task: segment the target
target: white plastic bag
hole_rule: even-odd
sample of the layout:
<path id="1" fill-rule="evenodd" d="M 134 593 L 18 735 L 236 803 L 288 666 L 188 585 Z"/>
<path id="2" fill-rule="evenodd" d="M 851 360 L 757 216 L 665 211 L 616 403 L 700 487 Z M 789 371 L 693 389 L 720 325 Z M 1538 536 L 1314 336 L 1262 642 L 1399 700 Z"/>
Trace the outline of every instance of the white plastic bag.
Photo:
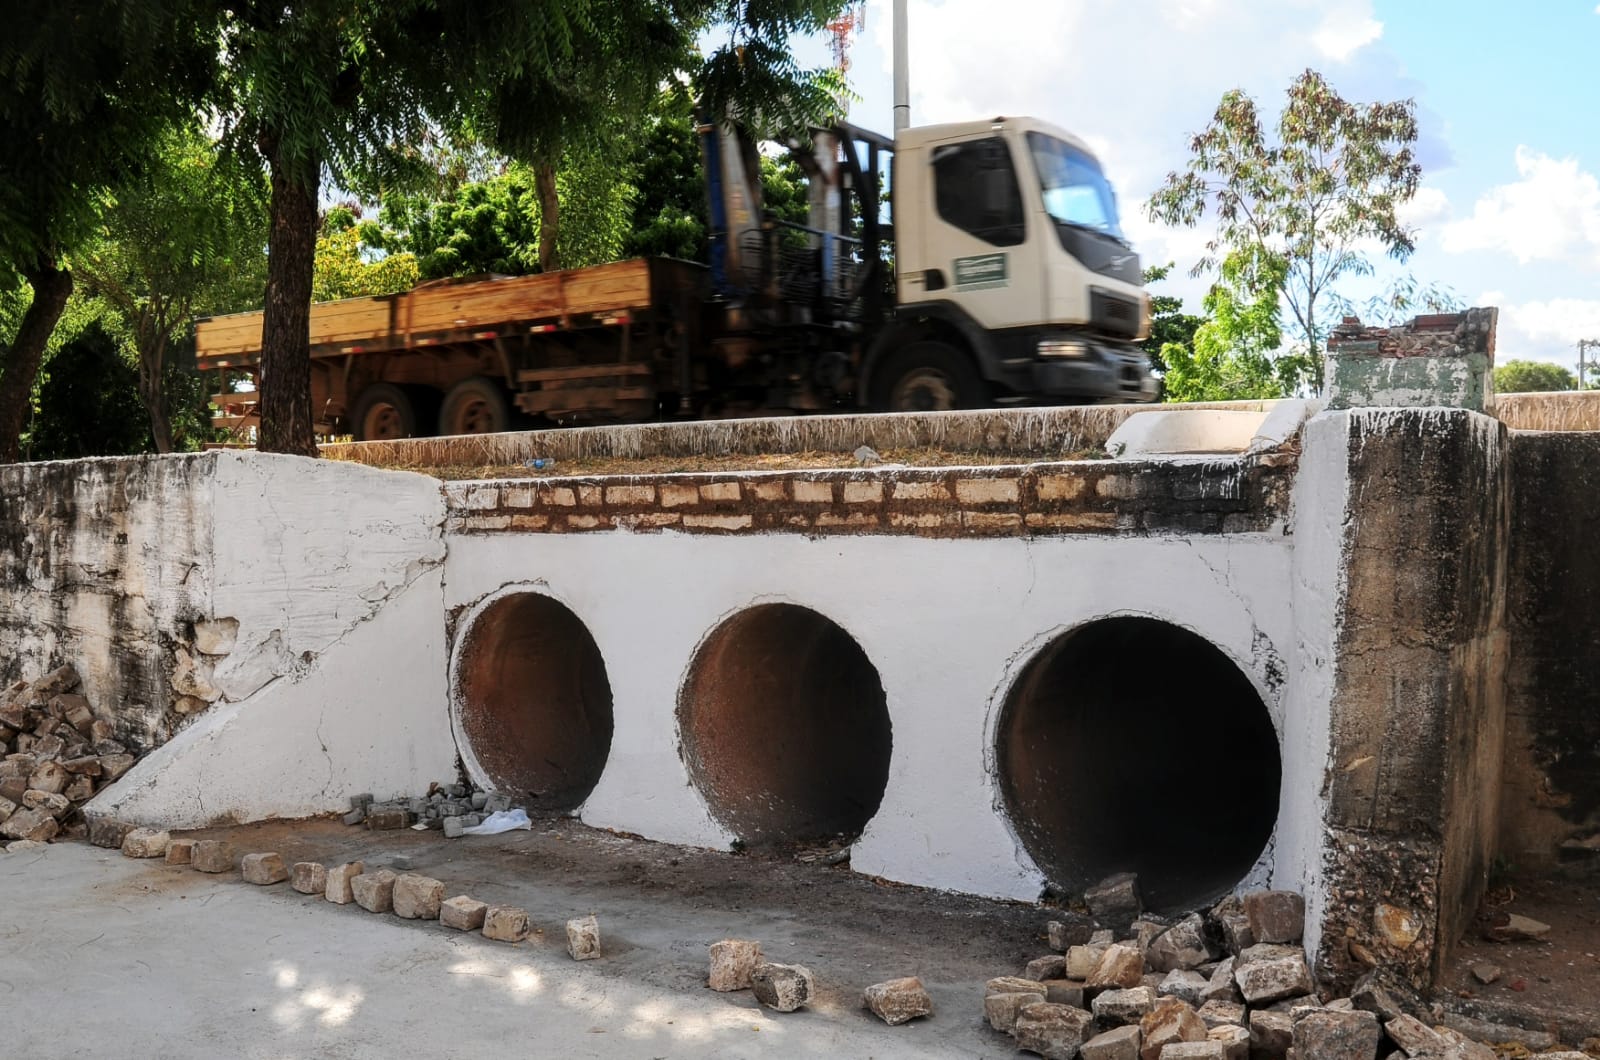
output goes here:
<path id="1" fill-rule="evenodd" d="M 494 835 L 513 830 L 531 830 L 531 822 L 525 810 L 521 808 L 510 809 L 489 814 L 479 825 L 464 828 L 462 835 Z"/>

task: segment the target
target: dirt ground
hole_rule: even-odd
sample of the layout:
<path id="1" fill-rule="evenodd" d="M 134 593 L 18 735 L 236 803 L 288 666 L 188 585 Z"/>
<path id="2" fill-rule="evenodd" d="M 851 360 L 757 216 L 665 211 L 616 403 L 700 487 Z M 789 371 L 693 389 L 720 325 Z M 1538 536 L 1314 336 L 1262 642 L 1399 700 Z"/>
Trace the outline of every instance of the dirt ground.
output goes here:
<path id="1" fill-rule="evenodd" d="M 1521 914 L 1551 925 L 1551 932 L 1540 942 L 1496 943 L 1487 940 L 1473 931 L 1453 953 L 1443 983 L 1455 996 L 1445 999 L 1453 1009 L 1493 1021 L 1545 1029 L 1573 1043 L 1600 1035 L 1600 872 L 1558 874 L 1553 878 L 1524 876 L 1507 880 L 1492 889 L 1483 907 L 1486 915 L 1501 910 Z M 1471 974 L 1474 964 L 1494 964 L 1503 972 L 1492 984 L 1483 984 Z"/>

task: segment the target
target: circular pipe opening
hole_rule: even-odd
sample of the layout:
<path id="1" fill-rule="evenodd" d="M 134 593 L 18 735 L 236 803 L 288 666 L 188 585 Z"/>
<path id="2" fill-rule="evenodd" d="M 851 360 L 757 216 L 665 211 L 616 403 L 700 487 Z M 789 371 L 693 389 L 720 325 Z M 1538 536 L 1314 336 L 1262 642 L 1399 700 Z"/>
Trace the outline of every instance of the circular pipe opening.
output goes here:
<path id="1" fill-rule="evenodd" d="M 518 593 L 499 598 L 482 611 L 466 632 L 458 663 L 455 692 L 460 729 L 476 761 L 495 791 L 527 797 L 533 807 L 567 811 L 583 803 L 598 781 L 607 760 L 613 731 L 612 698 L 603 658 L 587 627 L 566 607 L 554 599 L 534 593 Z"/>
<path id="2" fill-rule="evenodd" d="M 718 626 L 696 653 L 679 704 L 679 722 L 688 772 L 713 816 L 745 843 L 758 844 L 859 835 L 880 805 L 887 782 L 891 751 L 891 727 L 880 677 L 858 644 L 838 625 L 814 611 L 787 603 L 753 606 Z"/>
<path id="3" fill-rule="evenodd" d="M 1282 760 L 1269 712 L 1246 675 L 1222 651 L 1191 631 L 1153 619 L 1120 617 L 1097 621 L 1058 637 L 1026 666 L 1004 703 L 997 733 L 997 766 L 1005 809 L 1026 850 L 1054 886 L 1077 892 L 1116 872 L 1137 872 L 1146 907 L 1161 912 L 1184 910 L 1228 891 L 1252 869 L 1271 836 L 1279 805 Z"/>

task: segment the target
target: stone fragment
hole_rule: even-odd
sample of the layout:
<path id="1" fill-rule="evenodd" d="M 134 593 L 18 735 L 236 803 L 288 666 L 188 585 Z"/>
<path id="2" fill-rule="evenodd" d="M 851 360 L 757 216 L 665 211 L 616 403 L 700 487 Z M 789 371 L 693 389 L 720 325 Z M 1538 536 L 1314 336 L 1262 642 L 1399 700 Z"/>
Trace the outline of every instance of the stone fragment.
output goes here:
<path id="1" fill-rule="evenodd" d="M 7 853 L 21 853 L 36 850 L 48 850 L 48 843 L 30 840 L 16 840 L 6 844 L 4 848 Z"/>
<path id="2" fill-rule="evenodd" d="M 1201 1005 L 1200 993 L 1209 985 L 1208 978 L 1198 972 L 1179 969 L 1170 972 L 1161 982 L 1156 991 L 1158 995 L 1176 997 L 1194 1006 Z"/>
<path id="3" fill-rule="evenodd" d="M 312 862 L 299 862 L 292 865 L 290 881 L 292 889 L 303 894 L 325 895 L 328 875 L 326 867 L 322 863 Z"/>
<path id="4" fill-rule="evenodd" d="M 349 800 L 348 805 L 352 811 L 359 810 L 364 813 L 372 805 L 375 800 L 372 793 L 361 793 L 349 796 Z"/>
<path id="5" fill-rule="evenodd" d="M 457 816 L 443 818 L 442 825 L 442 830 L 445 837 L 450 838 L 460 838 L 464 833 L 464 818 Z"/>
<path id="6" fill-rule="evenodd" d="M 1199 1000 L 1201 1004 L 1214 1000 L 1233 1002 L 1242 1000 L 1234 975 L 1236 964 L 1235 958 L 1229 957 L 1218 964 L 1200 994 Z"/>
<path id="7" fill-rule="evenodd" d="M 1082 1045 L 1092 1032 L 1093 1018 L 1085 1011 L 1069 1006 L 1042 1002 L 1023 1007 L 1018 1013 L 1014 1026 L 1017 1049 L 1033 1052 L 1050 1060 L 1073 1060 L 1080 1055 Z"/>
<path id="8" fill-rule="evenodd" d="M 890 1026 L 901 1024 L 916 1018 L 933 1015 L 933 1003 L 920 978 L 907 977 L 887 981 L 870 986 L 863 992 L 863 1005 Z"/>
<path id="9" fill-rule="evenodd" d="M 764 962 L 756 967 L 751 977 L 751 987 L 756 1000 L 765 1006 L 780 1012 L 792 1012 L 807 1004 L 814 994 L 814 980 L 811 972 L 803 966 L 768 963 Z"/>
<path id="10" fill-rule="evenodd" d="M 33 683 L 29 691 L 31 696 L 37 699 L 46 699 L 64 692 L 69 692 L 79 687 L 80 679 L 75 669 L 70 665 L 64 665 L 47 674 Z"/>
<path id="11" fill-rule="evenodd" d="M 1084 983 L 1088 989 L 1130 988 L 1139 986 L 1145 971 L 1143 957 L 1135 947 L 1121 944 L 1114 944 L 1107 949 Z"/>
<path id="12" fill-rule="evenodd" d="M 60 763 L 63 769 L 76 776 L 100 777 L 103 771 L 100 758 L 92 756 L 85 756 L 66 760 Z"/>
<path id="13" fill-rule="evenodd" d="M 1039 983 L 1017 977 L 1000 977 L 987 982 L 984 1003 L 984 1016 L 993 1029 L 1008 1034 L 1013 1033 L 1018 1012 L 1025 1006 L 1046 1001 L 1045 991 Z"/>
<path id="14" fill-rule="evenodd" d="M 1160 1060 L 1226 1060 L 1226 1051 L 1221 1043 L 1207 1039 L 1195 1042 L 1177 1042 L 1166 1045 L 1159 1054 Z"/>
<path id="15" fill-rule="evenodd" d="M 1222 1046 L 1224 1060 L 1248 1060 L 1250 1053 L 1250 1033 L 1241 1025 L 1222 1025 L 1208 1029 L 1208 1039 Z"/>
<path id="16" fill-rule="evenodd" d="M 440 920 L 443 925 L 456 930 L 469 931 L 480 930 L 484 923 L 488 907 L 486 903 L 474 899 L 466 895 L 459 895 L 443 901 L 440 908 Z"/>
<path id="17" fill-rule="evenodd" d="M 1083 1060 L 1140 1060 L 1141 1037 L 1138 1026 L 1130 1026 L 1113 1029 L 1098 1035 L 1082 1044 L 1079 1055 Z"/>
<path id="18" fill-rule="evenodd" d="M 1131 873 L 1120 873 L 1109 877 L 1085 891 L 1084 900 L 1095 920 L 1115 925 L 1126 926 L 1144 910 L 1138 888 L 1136 875 Z"/>
<path id="19" fill-rule="evenodd" d="M 25 792 L 23 804 L 26 809 L 38 809 L 60 820 L 72 807 L 72 803 L 64 796 L 60 794 L 32 790 Z"/>
<path id="20" fill-rule="evenodd" d="M 1471 970 L 1472 975 L 1480 984 L 1490 985 L 1502 978 L 1503 972 L 1500 966 L 1487 962 L 1479 962 L 1472 965 Z"/>
<path id="21" fill-rule="evenodd" d="M 1024 973 L 1024 978 L 1041 982 L 1050 979 L 1064 978 L 1065 974 L 1065 957 L 1060 955 L 1051 955 L 1033 959 L 1026 966 Z"/>
<path id="22" fill-rule="evenodd" d="M 132 768 L 136 761 L 133 755 L 124 753 L 101 754 L 99 758 L 102 779 L 108 783 L 118 780 Z"/>
<path id="23" fill-rule="evenodd" d="M 393 908 L 393 892 L 397 875 L 389 869 L 379 869 L 372 872 L 364 872 L 350 880 L 351 890 L 356 904 L 367 911 L 375 913 L 390 912 Z"/>
<path id="24" fill-rule="evenodd" d="M 1290 956 L 1260 959 L 1235 967 L 1235 979 L 1245 1000 L 1252 1006 L 1264 1005 L 1282 999 L 1311 993 L 1313 986 L 1308 967 L 1303 954 L 1298 952 Z"/>
<path id="25" fill-rule="evenodd" d="M 186 866 L 191 864 L 196 841 L 191 839 L 171 839 L 168 844 L 164 860 L 165 864 L 175 866 Z"/>
<path id="26" fill-rule="evenodd" d="M 596 917 L 592 914 L 582 918 L 569 919 L 566 923 L 567 946 L 568 952 L 572 959 L 578 961 L 597 959 L 602 956 L 599 927 Z"/>
<path id="27" fill-rule="evenodd" d="M 1092 933 L 1088 944 L 1092 946 L 1105 947 L 1109 946 L 1118 940 L 1116 934 L 1112 929 L 1106 929 L 1102 930 L 1098 930 Z"/>
<path id="28" fill-rule="evenodd" d="M 1288 1014 L 1263 1010 L 1254 1010 L 1249 1013 L 1248 1025 L 1251 1041 L 1251 1056 L 1263 1060 L 1282 1060 L 1287 1054 L 1293 1040 L 1293 1023 Z"/>
<path id="29" fill-rule="evenodd" d="M 1191 970 L 1211 960 L 1215 955 L 1210 949 L 1205 939 L 1204 920 L 1199 914 L 1190 914 L 1159 936 L 1149 947 L 1148 961 L 1153 969 L 1164 972 L 1180 969 Z"/>
<path id="30" fill-rule="evenodd" d="M 1223 944 L 1229 954 L 1236 955 L 1253 945 L 1258 941 L 1254 936 L 1242 900 L 1235 896 L 1229 896 L 1212 909 L 1212 916 L 1220 932 Z"/>
<path id="31" fill-rule="evenodd" d="M 1191 1006 L 1173 997 L 1159 1000 L 1152 1010 L 1141 1019 L 1140 1025 L 1142 1042 L 1141 1049 L 1142 1060 L 1159 1060 L 1164 1048 L 1174 1043 L 1205 1041 L 1208 1031 Z"/>
<path id="32" fill-rule="evenodd" d="M 62 793 L 69 802 L 76 803 L 82 803 L 88 801 L 94 794 L 94 780 L 87 776 L 75 776 Z"/>
<path id="33" fill-rule="evenodd" d="M 28 789 L 51 793 L 60 793 L 71 780 L 71 776 L 60 763 L 53 761 L 43 761 L 35 769 L 28 779 Z"/>
<path id="34" fill-rule="evenodd" d="M 27 780 L 26 776 L 0 778 L 0 796 L 5 798 L 12 802 L 20 804 L 27 790 Z"/>
<path id="35" fill-rule="evenodd" d="M 288 879 L 289 873 L 281 856 L 274 852 L 259 852 L 246 855 L 243 859 L 241 866 L 242 876 L 245 882 L 260 886 L 274 885 Z"/>
<path id="36" fill-rule="evenodd" d="M 0 835 L 15 840 L 28 840 L 36 842 L 47 842 L 59 833 L 59 824 L 55 816 L 44 810 L 24 808 L 16 811 L 3 822 L 0 822 Z"/>
<path id="37" fill-rule="evenodd" d="M 439 880 L 413 873 L 405 873 L 395 880 L 392 897 L 392 904 L 395 915 L 404 919 L 420 919 L 431 920 L 439 918 L 444 894 L 444 884 Z"/>
<path id="38" fill-rule="evenodd" d="M 526 938 L 530 932 L 530 924 L 528 914 L 520 908 L 504 906 L 491 906 L 486 909 L 482 932 L 484 938 L 516 944 Z"/>
<path id="39" fill-rule="evenodd" d="M 229 872 L 235 868 L 235 855 L 231 844 L 222 840 L 200 840 L 195 842 L 191 855 L 191 866 L 198 871 L 214 874 Z"/>
<path id="40" fill-rule="evenodd" d="M 1085 1006 L 1085 997 L 1083 983 L 1068 979 L 1049 979 L 1041 983 L 1046 992 L 1046 1000 L 1051 1003 L 1066 1004 L 1081 1008 Z"/>
<path id="41" fill-rule="evenodd" d="M 1303 939 L 1305 905 L 1303 897 L 1299 893 L 1278 890 L 1253 892 L 1244 896 L 1243 905 L 1255 943 L 1296 944 Z"/>
<path id="42" fill-rule="evenodd" d="M 713 943 L 709 948 L 709 966 L 708 985 L 710 989 L 722 992 L 736 991 L 750 988 L 753 971 L 764 961 L 760 942 L 754 940 L 726 939 Z"/>
<path id="43" fill-rule="evenodd" d="M 90 737 L 91 742 L 95 744 L 114 739 L 115 730 L 109 721 L 97 719 L 91 724 Z"/>
<path id="44" fill-rule="evenodd" d="M 1434 1020 L 1434 1015 L 1429 999 L 1399 974 L 1380 968 L 1362 976 L 1351 989 L 1350 998 L 1355 1008 L 1373 1012 L 1385 1023 L 1401 1014 L 1410 1015 L 1431 1025 Z"/>
<path id="45" fill-rule="evenodd" d="M 121 849 L 123 855 L 132 858 L 146 858 L 165 857 L 171 844 L 171 837 L 168 831 L 149 828 L 134 828 L 125 836 Z"/>
<path id="46" fill-rule="evenodd" d="M 1212 1000 L 1204 1003 L 1197 1009 L 1197 1014 L 1210 1030 L 1219 1026 L 1236 1025 L 1241 1027 L 1246 1025 L 1246 1010 L 1244 1005 L 1224 1000 Z"/>
<path id="47" fill-rule="evenodd" d="M 1154 1009 L 1156 1001 L 1156 994 L 1147 985 L 1129 989 L 1107 990 L 1095 997 L 1091 1006 L 1094 1017 L 1105 1026 L 1137 1024 Z"/>
<path id="48" fill-rule="evenodd" d="M 1518 1042 L 1532 1050 L 1555 1048 L 1556 1038 L 1547 1031 L 1527 1030 L 1472 1017 L 1455 1012 L 1446 1011 L 1442 1018 L 1443 1026 L 1436 1026 L 1436 1032 L 1455 1041 L 1504 1042 Z"/>
<path id="49" fill-rule="evenodd" d="M 1499 915 L 1484 929 L 1484 935 L 1493 941 L 1505 942 L 1526 941 L 1542 939 L 1551 930 L 1550 925 L 1519 914 L 1512 913 Z M 30 781 L 31 786 L 38 786 Z"/>
<path id="50" fill-rule="evenodd" d="M 1088 918 L 1072 913 L 1061 913 L 1061 919 L 1048 922 L 1047 931 L 1050 948 L 1063 954 L 1073 946 L 1087 944 L 1094 930 L 1092 922 Z"/>
<path id="51" fill-rule="evenodd" d="M 366 810 L 358 808 L 342 815 L 341 820 L 344 825 L 349 826 L 359 825 L 365 820 L 366 814 Z"/>
<path id="52" fill-rule="evenodd" d="M 1292 1047 L 1299 1056 L 1315 1057 L 1319 1060 L 1372 1060 L 1377 1054 L 1380 1038 L 1380 1025 L 1374 1013 L 1362 1011 L 1339 1012 L 1325 1009 L 1310 1013 L 1294 1022 Z"/>
<path id="53" fill-rule="evenodd" d="M 18 808 L 18 803 L 4 796 L 0 796 L 0 823 L 9 818 Z"/>
<path id="54" fill-rule="evenodd" d="M 1424 1054 L 1443 1053 L 1447 1049 L 1444 1040 L 1433 1029 L 1414 1017 L 1402 1014 L 1388 1021 L 1383 1027 L 1389 1038 L 1409 1056 Z"/>
<path id="55" fill-rule="evenodd" d="M 1072 946 L 1066 951 L 1065 974 L 1068 979 L 1086 980 L 1103 957 L 1107 946 L 1085 944 Z"/>
<path id="56" fill-rule="evenodd" d="M 337 865 L 327 870 L 326 884 L 324 896 L 327 901 L 337 904 L 348 904 L 354 901 L 353 880 L 364 873 L 364 866 L 361 861 Z"/>

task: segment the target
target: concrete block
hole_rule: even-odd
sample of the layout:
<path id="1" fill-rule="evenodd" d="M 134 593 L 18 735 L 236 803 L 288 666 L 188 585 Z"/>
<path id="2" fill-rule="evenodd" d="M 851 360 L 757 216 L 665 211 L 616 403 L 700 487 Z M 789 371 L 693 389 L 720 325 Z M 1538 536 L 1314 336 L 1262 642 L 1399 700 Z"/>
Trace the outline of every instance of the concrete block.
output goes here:
<path id="1" fill-rule="evenodd" d="M 362 908 L 373 913 L 390 912 L 393 908 L 393 892 L 397 875 L 388 869 L 379 869 L 372 872 L 365 872 L 355 876 L 349 882 L 355 902 Z"/>
<path id="2" fill-rule="evenodd" d="M 164 857 L 167 853 L 172 840 L 168 831 L 148 828 L 135 828 L 128 833 L 124 840 L 121 848 L 123 855 L 132 858 L 147 858 Z"/>
<path id="3" fill-rule="evenodd" d="M 1108 946 L 1104 945 L 1085 945 L 1074 945 L 1066 951 L 1065 972 L 1067 979 L 1087 980 L 1101 960 Z"/>
<path id="4" fill-rule="evenodd" d="M 805 966 L 764 963 L 756 967 L 751 977 L 751 989 L 758 1002 L 779 1012 L 792 1012 L 806 1005 L 814 994 L 814 980 L 811 972 Z"/>
<path id="5" fill-rule="evenodd" d="M 408 827 L 412 822 L 412 813 L 406 808 L 391 808 L 381 809 L 374 807 L 368 811 L 363 823 L 368 830 L 396 830 Z"/>
<path id="6" fill-rule="evenodd" d="M 1136 1025 L 1154 1009 L 1157 995 L 1147 985 L 1132 988 L 1108 990 L 1101 993 L 1093 999 L 1091 1009 L 1096 1019 L 1106 1026 Z"/>
<path id="7" fill-rule="evenodd" d="M 191 865 L 195 870 L 212 874 L 232 872 L 236 865 L 235 854 L 231 844 L 222 840 L 200 840 L 195 842 L 191 854 Z"/>
<path id="8" fill-rule="evenodd" d="M 489 906 L 486 911 L 482 931 L 484 937 L 492 940 L 516 943 L 526 938 L 530 932 L 530 924 L 528 914 L 520 908 L 501 906 Z"/>
<path id="9" fill-rule="evenodd" d="M 1244 998 L 1252 1006 L 1262 1006 L 1278 1000 L 1309 994 L 1313 988 L 1310 972 L 1303 954 L 1298 952 L 1292 955 L 1255 960 L 1236 966 L 1235 979 Z"/>
<path id="10" fill-rule="evenodd" d="M 358 862 L 340 864 L 327 870 L 326 883 L 324 894 L 325 899 L 336 904 L 347 904 L 354 901 L 353 880 L 364 873 L 364 863 Z"/>
<path id="11" fill-rule="evenodd" d="M 1084 1043 L 1080 1050 L 1081 1060 L 1140 1060 L 1141 1032 L 1137 1026 L 1129 1026 L 1114 1029 L 1098 1035 Z"/>
<path id="12" fill-rule="evenodd" d="M 445 838 L 460 838 L 464 833 L 465 824 L 463 818 L 459 816 L 451 816 L 443 818 L 442 829 Z"/>
<path id="13" fill-rule="evenodd" d="M 393 912 L 399 917 L 405 919 L 439 919 L 444 893 L 444 884 L 439 880 L 412 873 L 399 875 L 394 884 L 392 896 Z"/>
<path id="14" fill-rule="evenodd" d="M 1135 947 L 1122 944 L 1113 944 L 1107 948 L 1085 982 L 1087 989 L 1133 988 L 1140 985 L 1145 971 L 1144 958 Z"/>
<path id="15" fill-rule="evenodd" d="M 1065 977 L 1065 957 L 1061 955 L 1049 955 L 1029 961 L 1024 972 L 1024 978 L 1041 982 L 1050 979 L 1059 979 Z"/>
<path id="16" fill-rule="evenodd" d="M 1159 1054 L 1160 1060 L 1226 1060 L 1226 1054 L 1223 1045 L 1219 1042 L 1203 1040 L 1195 1042 L 1178 1042 L 1165 1045 Z"/>
<path id="17" fill-rule="evenodd" d="M 1370 1060 L 1377 1055 L 1380 1038 L 1380 1025 L 1374 1013 L 1362 1011 L 1341 1012 L 1324 1010 L 1308 1014 L 1294 1023 L 1292 1045 L 1295 1052 L 1301 1057 L 1315 1057 L 1319 1060 Z"/>
<path id="18" fill-rule="evenodd" d="M 440 921 L 444 926 L 463 931 L 479 931 L 483 926 L 488 905 L 465 895 L 459 895 L 446 900 L 440 906 Z"/>
<path id="19" fill-rule="evenodd" d="M 170 839 L 165 854 L 165 864 L 175 866 L 186 866 L 191 864 L 196 841 L 189 839 Z"/>
<path id="20" fill-rule="evenodd" d="M 1285 1057 L 1293 1041 L 1293 1022 L 1288 1014 L 1258 1009 L 1250 1012 L 1248 1019 L 1248 1028 L 1251 1040 L 1251 1055 L 1266 1060 L 1280 1060 Z"/>
<path id="21" fill-rule="evenodd" d="M 863 1005 L 891 1027 L 919 1017 L 931 1016 L 934 1010 L 932 1001 L 920 979 L 916 977 L 906 977 L 871 985 L 863 992 Z"/>
<path id="22" fill-rule="evenodd" d="M 596 959 L 602 957 L 600 934 L 596 916 L 592 915 L 568 920 L 566 924 L 567 948 L 572 959 L 579 961 Z"/>
<path id="23" fill-rule="evenodd" d="M 1017 1016 L 1022 1008 L 1033 1004 L 1046 1002 L 1046 992 L 1040 983 L 1016 977 L 1001 977 L 987 982 L 984 1004 L 984 1015 L 992 1028 L 1007 1034 L 1013 1033 Z"/>
<path id="24" fill-rule="evenodd" d="M 713 943 L 709 948 L 709 964 L 708 985 L 710 989 L 723 992 L 749 989 L 754 971 L 764 960 L 760 943 L 754 940 L 726 939 Z"/>
<path id="25" fill-rule="evenodd" d="M 245 882 L 260 886 L 274 885 L 289 879 L 289 873 L 281 856 L 273 851 L 247 854 L 243 859 L 241 866 L 242 875 Z"/>
<path id="26" fill-rule="evenodd" d="M 1241 1004 L 1223 1000 L 1210 1000 L 1201 1004 L 1197 1010 L 1197 1014 L 1209 1029 L 1230 1025 L 1246 1026 L 1246 1008 Z"/>
<path id="27" fill-rule="evenodd" d="M 1303 897 L 1297 893 L 1288 891 L 1261 891 L 1248 894 L 1243 899 L 1245 913 L 1248 919 L 1252 936 L 1256 943 L 1295 944 L 1301 943 L 1304 932 L 1305 904 Z"/>
<path id="28" fill-rule="evenodd" d="M 293 890 L 304 894 L 325 895 L 328 875 L 326 867 L 320 863 L 312 862 L 297 862 L 292 867 L 290 880 Z"/>
<path id="29" fill-rule="evenodd" d="M 1081 1008 L 1085 1007 L 1085 994 L 1083 983 L 1067 979 L 1050 979 L 1042 981 L 1041 985 L 1045 988 L 1047 1001 L 1051 1003 L 1066 1004 Z"/>
<path id="30" fill-rule="evenodd" d="M 1080 1055 L 1081 1046 L 1093 1032 L 1093 1017 L 1081 1009 L 1045 1002 L 1025 1006 L 1019 1012 L 1015 1022 L 1014 1033 L 1018 1049 L 1033 1052 L 1050 1060 L 1072 1060 Z"/>
<path id="31" fill-rule="evenodd" d="M 1163 1049 L 1173 1044 L 1185 1042 L 1199 1042 L 1207 1040 L 1208 1030 L 1190 1005 L 1174 998 L 1159 1000 L 1152 1010 L 1140 1020 L 1143 1060 L 1155 1060 L 1163 1055 Z"/>
<path id="32" fill-rule="evenodd" d="M 1249 1060 L 1250 1052 L 1250 1033 L 1243 1027 L 1236 1024 L 1208 1028 L 1208 1039 L 1221 1045 L 1223 1060 Z"/>

